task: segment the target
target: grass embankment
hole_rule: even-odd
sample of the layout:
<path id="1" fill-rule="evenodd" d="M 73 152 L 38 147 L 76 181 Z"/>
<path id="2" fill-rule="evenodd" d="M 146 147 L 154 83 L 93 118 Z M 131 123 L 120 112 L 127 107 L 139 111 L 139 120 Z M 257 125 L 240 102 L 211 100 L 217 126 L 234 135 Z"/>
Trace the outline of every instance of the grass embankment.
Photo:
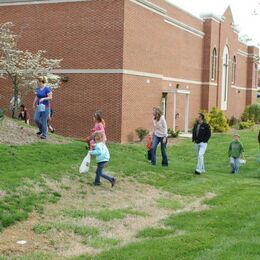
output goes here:
<path id="1" fill-rule="evenodd" d="M 183 212 L 179 214 L 174 213 L 162 222 L 163 227 L 147 227 L 136 234 L 137 242 L 131 243 L 122 247 L 117 247 L 118 242 L 113 240 L 109 241 L 112 249 L 95 256 L 95 259 L 235 259 L 259 259 L 260 251 L 260 169 L 255 157 L 259 151 L 257 143 L 257 131 L 240 131 L 246 154 L 247 164 L 242 167 L 239 175 L 231 175 L 227 155 L 228 145 L 232 139 L 230 134 L 215 134 L 210 141 L 205 158 L 207 174 L 195 177 L 193 173 L 196 162 L 193 145 L 190 140 L 185 140 L 174 146 L 168 146 L 169 168 L 162 168 L 159 163 L 160 157 L 158 155 L 158 165 L 154 167 L 148 164 L 144 159 L 144 147 L 137 145 L 110 145 L 111 161 L 109 168 L 117 178 L 128 177 L 136 179 L 140 183 L 149 184 L 163 191 L 184 196 L 202 197 L 208 192 L 214 193 L 216 197 L 203 201 L 210 207 L 208 210 L 200 211 Z M 78 165 L 85 153 L 81 143 L 77 142 L 64 145 L 36 144 L 28 146 L 0 146 L 0 188 L 4 194 L 0 200 L 0 223 L 4 227 L 26 218 L 35 208 L 39 211 L 43 211 L 44 204 L 51 202 L 56 203 L 60 198 L 61 194 L 55 192 L 46 186 L 42 193 L 31 192 L 30 187 L 34 181 L 41 185 L 45 186 L 42 176 L 57 179 L 63 176 L 77 176 Z M 118 218 L 123 218 L 127 215 L 136 214 L 143 214 L 130 209 L 119 211 L 112 209 L 107 210 L 107 216 L 103 211 L 95 212 L 85 211 L 75 211 L 68 209 L 62 213 L 76 219 L 92 217 L 105 222 Z M 68 229 L 79 235 L 90 234 L 97 236 L 102 230 L 82 228 L 69 225 Z M 159 206 L 171 209 L 177 209 L 181 206 L 174 200 L 160 199 L 158 202 Z M 36 233 L 47 232 L 51 227 L 36 225 L 34 229 Z M 175 230 L 184 231 L 178 235 Z M 87 259 L 87 255 L 78 258 Z M 107 192 L 104 188 L 104 197 Z M 94 171 L 92 167 L 90 175 Z M 120 181 L 116 184 L 120 187 Z M 100 240 L 94 241 L 100 244 Z M 130 191 L 128 197 L 132 196 Z"/>

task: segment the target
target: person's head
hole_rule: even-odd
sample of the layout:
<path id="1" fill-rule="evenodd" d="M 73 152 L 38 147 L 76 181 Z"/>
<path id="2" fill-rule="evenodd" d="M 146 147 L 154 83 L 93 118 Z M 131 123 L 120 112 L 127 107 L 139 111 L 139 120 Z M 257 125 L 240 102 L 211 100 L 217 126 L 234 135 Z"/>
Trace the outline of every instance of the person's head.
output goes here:
<path id="1" fill-rule="evenodd" d="M 240 135 L 238 134 L 234 134 L 233 137 L 234 140 L 239 141 L 240 139 Z"/>
<path id="2" fill-rule="evenodd" d="M 40 86 L 44 86 L 48 81 L 48 80 L 46 76 L 38 76 L 37 79 L 37 84 Z"/>
<path id="3" fill-rule="evenodd" d="M 102 115 L 100 111 L 99 111 L 95 112 L 95 113 L 93 117 L 95 122 L 102 123 L 102 119 L 103 121 L 102 116 Z"/>
<path id="4" fill-rule="evenodd" d="M 23 103 L 20 107 L 20 110 L 23 111 L 25 110 L 25 105 Z"/>
<path id="5" fill-rule="evenodd" d="M 155 120 L 159 121 L 161 117 L 163 114 L 160 108 L 158 107 L 154 107 L 153 110 L 153 115 Z"/>
<path id="6" fill-rule="evenodd" d="M 153 132 L 151 130 L 148 134 L 149 137 L 152 137 L 153 136 Z"/>
<path id="7" fill-rule="evenodd" d="M 198 116 L 197 120 L 199 124 L 200 123 L 203 123 L 205 118 L 204 114 L 203 113 L 199 113 Z"/>
<path id="8" fill-rule="evenodd" d="M 101 132 L 95 132 L 93 137 L 95 142 L 98 143 L 98 142 L 102 142 L 103 140 L 103 133 Z"/>

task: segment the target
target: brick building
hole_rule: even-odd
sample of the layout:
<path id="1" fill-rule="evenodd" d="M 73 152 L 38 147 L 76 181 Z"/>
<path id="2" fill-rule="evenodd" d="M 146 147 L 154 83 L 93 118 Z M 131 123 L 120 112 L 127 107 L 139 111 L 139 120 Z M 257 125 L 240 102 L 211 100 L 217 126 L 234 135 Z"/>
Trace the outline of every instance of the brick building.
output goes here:
<path id="1" fill-rule="evenodd" d="M 53 105 L 55 112 L 53 124 L 62 135 L 83 138 L 93 125 L 92 116 L 95 110 L 101 109 L 107 124 L 108 139 L 112 141 L 128 142 L 136 139 L 135 129 L 141 127 L 152 130 L 151 116 L 153 106 L 163 106 L 169 128 L 176 128 L 187 131 L 192 125 L 194 118 L 201 109 L 209 110 L 214 106 L 221 108 L 228 117 L 234 116 L 239 117 L 247 105 L 256 102 L 257 68 L 253 58 L 259 54 L 257 48 L 240 43 L 229 6 L 222 17 L 211 14 L 198 18 L 164 0 L 52 0 L 34 1 L 0 0 L 0 24 L 10 20 L 16 24 L 15 30 L 22 36 L 19 40 L 19 48 L 34 51 L 41 49 L 47 50 L 47 56 L 54 58 L 63 58 L 62 67 L 55 72 L 67 77 L 61 88 L 54 91 Z M 7 81 L 0 80 L 0 106 L 7 107 L 12 94 Z M 30 108 L 34 95 L 28 95 L 25 99 L 26 105 Z"/>

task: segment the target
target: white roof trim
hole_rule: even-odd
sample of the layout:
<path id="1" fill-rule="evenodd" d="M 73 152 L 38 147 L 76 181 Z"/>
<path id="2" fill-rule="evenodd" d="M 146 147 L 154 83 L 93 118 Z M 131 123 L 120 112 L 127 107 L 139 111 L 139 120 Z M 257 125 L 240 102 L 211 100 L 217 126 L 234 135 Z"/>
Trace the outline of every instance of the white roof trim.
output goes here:
<path id="1" fill-rule="evenodd" d="M 142 7 L 146 9 L 162 16 L 164 16 L 167 11 L 164 9 L 146 0 L 129 0 L 129 1 Z"/>
<path id="2" fill-rule="evenodd" d="M 256 91 L 259 89 L 255 88 L 251 88 L 241 87 L 233 85 L 231 85 L 231 89 L 232 88 L 239 90 L 252 91 Z"/>
<path id="3" fill-rule="evenodd" d="M 173 18 L 168 16 L 165 16 L 164 22 L 165 20 L 165 22 L 175 26 L 183 30 L 193 34 L 201 38 L 203 38 L 205 34 L 205 33 L 194 28 Z"/>
<path id="4" fill-rule="evenodd" d="M 0 6 L 14 6 L 29 5 L 33 5 L 46 4 L 50 4 L 65 3 L 82 2 L 88 2 L 92 0 L 44 0 L 42 1 L 32 1 L 16 2 L 4 3 L 0 3 Z"/>
<path id="5" fill-rule="evenodd" d="M 258 56 L 256 54 L 252 53 L 248 53 L 239 49 L 237 53 L 242 56 L 249 58 L 257 58 Z"/>
<path id="6" fill-rule="evenodd" d="M 162 91 L 166 93 L 170 93 L 185 94 L 189 94 L 187 95 L 191 94 L 191 91 L 190 90 L 186 90 L 174 89 L 166 89 L 168 90 L 164 90 Z"/>
<path id="7" fill-rule="evenodd" d="M 193 80 L 187 79 L 183 79 L 171 77 L 167 77 L 160 74 L 156 74 L 152 73 L 139 71 L 124 69 L 56 69 L 52 71 L 53 73 L 66 74 L 120 74 L 138 76 L 144 77 L 161 79 L 161 80 L 179 83 L 187 83 L 195 85 L 204 85 L 217 86 L 217 83 L 208 82 L 204 82 Z"/>
<path id="8" fill-rule="evenodd" d="M 223 22 L 224 22 L 224 18 L 222 15 L 221 17 L 216 15 L 212 13 L 208 13 L 204 14 L 201 14 L 201 18 L 204 20 L 209 19 L 211 19 L 218 23 Z"/>
<path id="9" fill-rule="evenodd" d="M 165 0 L 166 3 L 183 12 L 196 19 L 202 22 L 203 22 L 203 18 L 202 20 L 201 18 L 196 16 L 188 11 L 176 5 L 168 0 Z"/>

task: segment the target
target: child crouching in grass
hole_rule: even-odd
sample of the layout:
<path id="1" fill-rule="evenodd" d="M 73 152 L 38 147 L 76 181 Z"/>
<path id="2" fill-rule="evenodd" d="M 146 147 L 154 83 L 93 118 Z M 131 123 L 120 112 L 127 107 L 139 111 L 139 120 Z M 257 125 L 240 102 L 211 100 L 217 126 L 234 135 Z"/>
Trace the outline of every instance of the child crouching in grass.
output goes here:
<path id="1" fill-rule="evenodd" d="M 95 132 L 93 137 L 95 142 L 94 149 L 90 151 L 90 154 L 94 156 L 96 156 L 97 167 L 96 172 L 96 176 L 95 180 L 94 185 L 99 185 L 101 184 L 100 179 L 102 177 L 109 181 L 111 183 L 112 187 L 115 185 L 116 181 L 115 177 L 109 176 L 103 173 L 103 168 L 106 167 L 109 161 L 110 157 L 109 151 L 106 145 L 103 141 L 103 133 L 101 132 Z"/>
<path id="2" fill-rule="evenodd" d="M 146 141 L 147 157 L 149 162 L 151 161 L 152 157 L 152 148 L 153 134 L 154 133 L 150 132 L 149 133 L 147 136 Z"/>
<path id="3" fill-rule="evenodd" d="M 243 146 L 240 141 L 240 136 L 237 134 L 234 135 L 234 140 L 230 143 L 229 148 L 228 154 L 230 158 L 231 169 L 231 173 L 234 174 L 234 173 L 238 173 L 239 170 L 240 156 L 243 154 L 244 150 Z"/>

